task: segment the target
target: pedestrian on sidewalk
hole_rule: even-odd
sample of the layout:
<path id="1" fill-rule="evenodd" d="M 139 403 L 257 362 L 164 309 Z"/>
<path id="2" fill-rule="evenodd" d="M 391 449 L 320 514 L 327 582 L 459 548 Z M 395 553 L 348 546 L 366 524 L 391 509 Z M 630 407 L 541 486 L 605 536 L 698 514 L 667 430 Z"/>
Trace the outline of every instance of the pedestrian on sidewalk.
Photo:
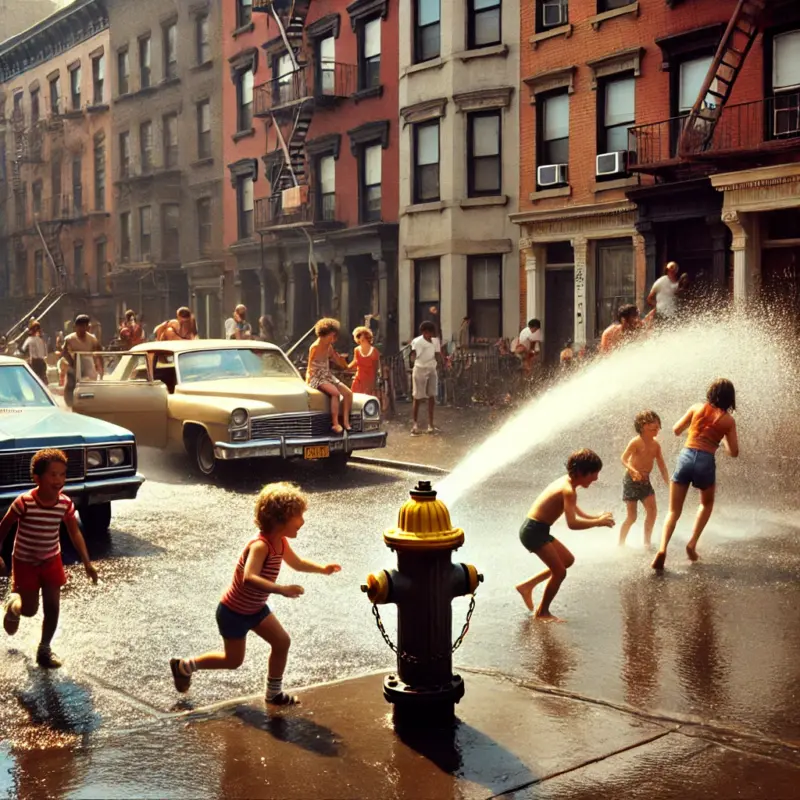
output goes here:
<path id="1" fill-rule="evenodd" d="M 282 684 L 290 643 L 289 636 L 266 603 L 273 593 L 293 600 L 304 594 L 303 586 L 278 584 L 277 580 L 282 563 L 286 562 L 294 571 L 330 575 L 342 570 L 338 564 L 320 565 L 300 558 L 289 545 L 289 539 L 295 539 L 304 523 L 304 514 L 307 508 L 307 497 L 293 484 L 282 482 L 266 485 L 258 496 L 255 507 L 255 521 L 260 533 L 247 544 L 238 560 L 231 585 L 223 595 L 217 608 L 216 617 L 219 632 L 223 640 L 224 652 L 211 652 L 195 658 L 177 658 L 169 660 L 176 691 L 183 693 L 189 691 L 192 673 L 199 670 L 236 669 L 244 662 L 247 634 L 252 631 L 271 645 L 265 696 L 266 704 L 277 706 L 291 706 L 299 703 L 298 697 L 283 692 Z"/>
<path id="2" fill-rule="evenodd" d="M 61 557 L 60 526 L 64 523 L 71 541 L 81 559 L 87 576 L 96 584 L 98 579 L 97 573 L 89 558 L 85 543 L 77 522 L 73 502 L 62 491 L 66 482 L 67 470 L 67 457 L 64 452 L 54 449 L 43 449 L 33 456 L 30 467 L 32 480 L 36 484 L 35 489 L 17 496 L 0 523 L 0 546 L 15 524 L 17 529 L 12 558 L 11 590 L 4 603 L 4 629 L 10 637 L 17 632 L 21 616 L 32 617 L 37 614 L 40 594 L 44 613 L 41 638 L 37 653 L 37 663 L 44 668 L 59 668 L 62 662 L 51 649 L 51 642 L 58 625 L 61 588 L 67 581 Z M 0 557 L 0 571 L 6 571 L 6 566 Z"/>
<path id="3" fill-rule="evenodd" d="M 440 341 L 436 336 L 436 326 L 430 321 L 421 322 L 419 330 L 420 335 L 411 342 L 412 381 L 413 389 L 412 416 L 413 420 L 411 436 L 419 435 L 418 420 L 419 405 L 423 401 L 427 401 L 428 421 L 427 434 L 435 434 L 437 430 L 434 425 L 434 416 L 435 404 L 438 391 L 438 369 L 443 367 L 442 350 Z"/>
<path id="4" fill-rule="evenodd" d="M 537 360 L 541 361 L 541 356 L 543 344 L 543 339 L 540 320 L 536 319 L 531 319 L 523 329 L 515 341 L 514 348 L 514 352 L 522 358 L 523 370 L 526 375 L 530 375 L 532 371 L 534 362 Z"/>
<path id="5" fill-rule="evenodd" d="M 380 354 L 373 344 L 374 338 L 371 329 L 365 326 L 359 326 L 354 330 L 353 335 L 356 346 L 353 359 L 349 365 L 350 369 L 357 369 L 351 388 L 353 393 L 362 393 L 370 395 L 376 395 L 377 378 L 380 367 Z"/>
<path id="6" fill-rule="evenodd" d="M 654 320 L 656 324 L 674 319 L 678 311 L 678 302 L 677 297 L 680 289 L 679 284 L 679 265 L 671 260 L 666 266 L 664 275 L 655 281 L 646 299 L 648 305 L 655 309 Z"/>
<path id="7" fill-rule="evenodd" d="M 250 324 L 247 320 L 247 309 L 245 305 L 240 304 L 235 307 L 232 317 L 226 320 L 225 325 L 225 338 L 240 340 L 252 339 L 252 328 Z"/>
<path id="8" fill-rule="evenodd" d="M 93 381 L 103 377 L 104 371 L 104 363 L 102 357 L 96 356 L 90 358 L 81 354 L 96 353 L 101 352 L 101 346 L 97 338 L 89 332 L 90 318 L 87 314 L 78 314 L 75 318 L 75 332 L 67 336 L 64 343 L 63 359 L 66 363 L 65 386 L 64 396 L 67 406 L 71 408 L 73 404 L 77 377 L 78 360 L 80 359 L 80 379 Z"/>
<path id="9" fill-rule="evenodd" d="M 48 386 L 46 357 L 48 353 L 46 342 L 42 335 L 41 324 L 35 320 L 30 323 L 29 334 L 22 346 L 22 351 L 26 356 L 31 367 L 44 386 Z"/>

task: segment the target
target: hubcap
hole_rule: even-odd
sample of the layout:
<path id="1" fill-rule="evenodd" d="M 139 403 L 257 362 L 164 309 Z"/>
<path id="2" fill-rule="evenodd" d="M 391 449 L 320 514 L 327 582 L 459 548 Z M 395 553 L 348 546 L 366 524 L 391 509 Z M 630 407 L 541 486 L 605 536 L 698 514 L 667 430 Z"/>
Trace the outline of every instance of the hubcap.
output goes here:
<path id="1" fill-rule="evenodd" d="M 201 471 L 206 474 L 213 473 L 215 466 L 215 460 L 212 443 L 207 435 L 202 435 L 198 442 L 197 449 L 197 461 Z"/>

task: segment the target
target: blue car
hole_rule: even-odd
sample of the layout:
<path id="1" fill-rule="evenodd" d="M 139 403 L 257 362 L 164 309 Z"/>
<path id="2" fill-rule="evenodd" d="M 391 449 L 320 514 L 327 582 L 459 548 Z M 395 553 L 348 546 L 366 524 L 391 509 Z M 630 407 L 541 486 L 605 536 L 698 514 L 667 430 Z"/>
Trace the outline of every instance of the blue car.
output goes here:
<path id="1" fill-rule="evenodd" d="M 137 453 L 134 435 L 128 430 L 106 422 L 61 410 L 27 364 L 16 358 L 0 356 L 0 514 L 4 514 L 16 497 L 33 486 L 30 476 L 30 461 L 35 452 L 43 448 L 54 447 L 63 450 L 68 456 L 66 493 L 71 497 L 78 511 L 84 532 L 90 536 L 106 534 L 110 525 L 112 500 L 134 499 L 145 478 L 137 473 Z"/>

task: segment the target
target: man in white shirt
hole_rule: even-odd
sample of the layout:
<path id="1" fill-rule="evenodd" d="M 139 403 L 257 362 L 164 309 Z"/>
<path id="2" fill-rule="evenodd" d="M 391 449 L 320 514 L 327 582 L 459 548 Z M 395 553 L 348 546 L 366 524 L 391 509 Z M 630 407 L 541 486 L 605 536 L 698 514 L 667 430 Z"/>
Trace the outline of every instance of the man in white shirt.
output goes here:
<path id="1" fill-rule="evenodd" d="M 439 339 L 435 337 L 436 329 L 432 322 L 427 321 L 420 324 L 420 335 L 411 342 L 411 356 L 413 367 L 412 375 L 413 395 L 412 413 L 413 421 L 411 434 L 416 436 L 420 433 L 417 422 L 420 402 L 427 399 L 428 413 L 428 423 L 427 434 L 435 434 L 434 417 L 435 402 L 438 391 L 438 381 L 437 368 L 442 364 L 441 345 Z"/>
<path id="2" fill-rule="evenodd" d="M 669 262 L 666 267 L 665 274 L 655 281 L 647 298 L 648 305 L 655 308 L 655 314 L 657 319 L 669 319 L 674 317 L 678 311 L 677 298 L 679 290 L 679 265 L 675 262 Z"/>
<path id="3" fill-rule="evenodd" d="M 543 339 L 540 320 L 534 318 L 530 320 L 525 328 L 521 331 L 517 340 L 516 353 L 522 356 L 523 360 L 523 367 L 526 373 L 530 372 L 534 361 L 541 352 Z"/>
<path id="4" fill-rule="evenodd" d="M 27 357 L 29 364 L 44 385 L 48 386 L 46 361 L 47 355 L 47 346 L 42 334 L 40 322 L 34 320 L 30 323 L 29 334 L 22 346 L 22 351 Z"/>
<path id="5" fill-rule="evenodd" d="M 225 335 L 226 339 L 252 339 L 252 330 L 251 326 L 247 320 L 247 310 L 245 306 L 240 304 L 234 309 L 233 316 L 225 321 Z"/>

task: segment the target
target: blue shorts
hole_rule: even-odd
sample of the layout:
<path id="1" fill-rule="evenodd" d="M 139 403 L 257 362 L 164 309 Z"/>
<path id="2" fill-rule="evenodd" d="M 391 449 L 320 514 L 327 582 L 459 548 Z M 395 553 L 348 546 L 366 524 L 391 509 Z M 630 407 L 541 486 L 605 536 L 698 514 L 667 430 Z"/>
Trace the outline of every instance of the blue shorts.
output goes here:
<path id="1" fill-rule="evenodd" d="M 232 610 L 220 601 L 216 611 L 216 618 L 219 632 L 223 639 L 244 639 L 251 630 L 256 627 L 272 612 L 267 604 L 259 611 L 253 614 L 244 615 Z"/>
<path id="2" fill-rule="evenodd" d="M 694 449 L 684 448 L 679 454 L 672 478 L 673 483 L 686 485 L 691 484 L 699 490 L 707 489 L 716 484 L 716 477 L 715 458 L 714 454 Z"/>

